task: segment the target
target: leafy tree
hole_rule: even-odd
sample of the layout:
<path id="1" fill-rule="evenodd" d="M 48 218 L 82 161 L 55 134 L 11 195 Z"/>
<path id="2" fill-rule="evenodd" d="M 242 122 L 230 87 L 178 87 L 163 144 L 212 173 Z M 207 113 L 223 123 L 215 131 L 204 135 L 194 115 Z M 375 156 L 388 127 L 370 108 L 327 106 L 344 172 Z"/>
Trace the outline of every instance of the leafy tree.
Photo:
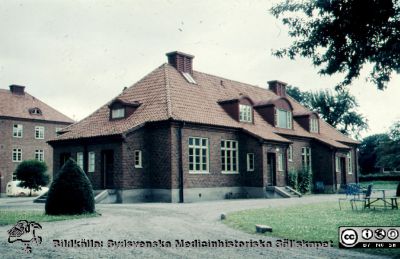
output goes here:
<path id="1" fill-rule="evenodd" d="M 310 59 L 314 65 L 320 67 L 319 73 L 325 75 L 332 75 L 338 73 L 345 73 L 343 81 L 338 84 L 338 88 L 349 84 L 359 76 L 361 70 L 365 64 L 371 64 L 372 68 L 368 79 L 376 85 L 378 89 L 385 89 L 393 72 L 398 72 L 400 68 L 400 1 L 393 0 L 286 0 L 270 8 L 271 13 L 289 29 L 288 35 L 294 39 L 290 46 L 273 52 L 274 56 L 281 57 L 288 56 L 291 60 L 298 56 Z"/>
<path id="2" fill-rule="evenodd" d="M 53 181 L 50 187 L 45 207 L 46 214 L 53 215 L 70 215 L 88 213 L 93 213 L 95 210 L 94 196 L 92 186 L 86 175 L 73 159 L 69 158 Z"/>
<path id="3" fill-rule="evenodd" d="M 367 137 L 363 139 L 359 147 L 359 164 L 361 169 L 361 173 L 365 174 L 366 173 L 375 173 L 379 171 L 379 169 L 376 164 L 377 164 L 378 158 L 377 150 L 381 143 L 384 143 L 390 140 L 389 136 L 386 134 L 376 134 Z"/>
<path id="4" fill-rule="evenodd" d="M 30 197 L 32 194 L 32 189 L 36 191 L 40 190 L 42 186 L 46 186 L 49 182 L 49 176 L 47 173 L 47 165 L 43 162 L 35 160 L 25 160 L 18 165 L 15 172 L 17 180 L 20 180 L 21 182 L 19 186 L 30 189 Z"/>
<path id="5" fill-rule="evenodd" d="M 400 120 L 392 125 L 389 131 L 389 140 L 381 142 L 377 150 L 378 158 L 377 165 L 388 168 L 400 168 Z"/>
<path id="6" fill-rule="evenodd" d="M 355 109 L 359 106 L 354 96 L 350 94 L 348 90 L 344 89 L 336 89 L 334 93 L 327 89 L 314 92 L 305 91 L 303 92 L 297 87 L 292 86 L 287 88 L 287 93 L 299 102 L 308 108 L 316 112 L 328 123 L 345 134 L 350 135 L 359 136 L 360 132 L 368 128 L 367 120 L 359 113 Z"/>

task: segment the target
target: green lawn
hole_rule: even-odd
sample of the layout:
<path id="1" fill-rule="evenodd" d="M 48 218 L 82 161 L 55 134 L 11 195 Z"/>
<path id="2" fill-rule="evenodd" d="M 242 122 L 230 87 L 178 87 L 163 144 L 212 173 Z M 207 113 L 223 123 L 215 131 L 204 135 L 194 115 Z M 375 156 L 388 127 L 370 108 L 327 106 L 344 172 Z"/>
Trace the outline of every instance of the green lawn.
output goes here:
<path id="1" fill-rule="evenodd" d="M 45 215 L 43 212 L 39 211 L 21 211 L 13 210 L 15 211 L 8 210 L 4 210 L 6 211 L 0 211 L 0 226 L 3 225 L 15 224 L 17 221 L 22 220 L 34 221 L 38 223 L 45 222 L 57 221 L 82 218 L 95 217 L 99 215 L 98 213 L 87 214 L 77 215 L 67 215 L 55 216 Z"/>
<path id="2" fill-rule="evenodd" d="M 352 211 L 348 203 L 343 203 L 346 207 L 340 211 L 337 202 L 329 202 L 323 203 L 282 208 L 275 208 L 248 210 L 235 212 L 227 215 L 227 220 L 223 221 L 229 226 L 250 233 L 255 233 L 255 224 L 262 224 L 270 226 L 274 229 L 272 233 L 267 233 L 264 235 L 296 240 L 319 241 L 333 241 L 334 246 L 338 247 L 338 226 L 396 226 L 400 225 L 400 210 L 385 210 L 381 209 L 361 211 Z M 362 252 L 375 253 L 400 256 L 400 249 L 393 249 L 369 250 L 363 249 Z"/>
<path id="3" fill-rule="evenodd" d="M 399 182 L 397 181 L 368 181 L 366 182 L 360 182 L 360 185 L 364 187 L 366 187 L 370 184 L 373 184 L 373 188 L 380 189 L 391 189 L 396 190 Z"/>

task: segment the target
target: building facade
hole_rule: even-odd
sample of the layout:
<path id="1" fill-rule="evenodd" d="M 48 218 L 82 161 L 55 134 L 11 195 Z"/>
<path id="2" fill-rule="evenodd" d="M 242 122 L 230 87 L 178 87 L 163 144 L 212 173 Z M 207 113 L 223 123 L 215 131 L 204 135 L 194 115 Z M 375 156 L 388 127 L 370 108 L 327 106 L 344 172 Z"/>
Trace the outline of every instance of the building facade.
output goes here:
<path id="1" fill-rule="evenodd" d="M 289 171 L 297 172 L 304 169 L 312 171 L 314 186 L 325 192 L 336 192 L 343 184 L 357 182 L 356 142 L 331 127 L 314 112 L 308 110 L 286 95 L 286 83 L 271 80 L 267 89 L 199 72 L 193 70 L 193 56 L 179 52 L 167 53 L 168 63 L 162 65 L 85 119 L 64 129 L 59 136 L 49 142 L 54 148 L 54 171 L 58 170 L 69 157 L 74 158 L 87 174 L 95 189 L 101 190 L 106 189 L 118 192 L 118 202 L 154 201 L 177 202 L 187 202 L 235 197 L 265 197 L 268 188 L 287 186 Z"/>
<path id="2" fill-rule="evenodd" d="M 46 163 L 50 171 L 50 176 L 53 168 L 53 151 L 51 147 L 47 142 L 48 140 L 56 137 L 58 131 L 74 122 L 71 119 L 55 110 L 34 97 L 26 93 L 23 86 L 11 85 L 10 90 L 0 89 L 0 193 L 3 197 L 6 191 L 6 184 L 10 181 L 15 180 L 14 171 L 21 162 L 25 160 L 36 159 Z"/>

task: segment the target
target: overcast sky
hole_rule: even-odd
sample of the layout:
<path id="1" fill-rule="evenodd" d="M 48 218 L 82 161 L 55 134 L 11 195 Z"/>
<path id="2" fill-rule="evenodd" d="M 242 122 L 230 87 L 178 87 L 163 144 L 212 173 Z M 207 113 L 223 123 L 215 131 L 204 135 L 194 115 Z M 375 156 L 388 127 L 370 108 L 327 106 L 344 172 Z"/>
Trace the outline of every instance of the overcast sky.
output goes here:
<path id="1" fill-rule="evenodd" d="M 248 83 L 266 87 L 267 81 L 277 79 L 305 90 L 314 90 L 333 87 L 342 77 L 320 77 L 309 61 L 300 59 L 295 61 L 287 59 L 278 59 L 271 55 L 271 49 L 288 46 L 290 42 L 285 29 L 268 11 L 272 4 L 278 1 L 227 1 L 221 0 L 199 1 L 151 1 L 147 0 L 115 1 L 73 1 L 35 0 L 30 1 L 0 0 L 0 88 L 7 88 L 11 84 L 24 84 L 29 93 L 76 120 L 84 118 L 120 93 L 125 86 L 129 86 L 166 61 L 165 53 L 178 50 L 195 55 L 194 69 L 200 71 Z M 395 74 L 386 91 L 378 91 L 374 85 L 365 81 L 367 72 L 350 86 L 360 105 L 359 111 L 369 120 L 370 130 L 363 136 L 386 131 L 393 122 L 400 119 L 400 77 Z"/>

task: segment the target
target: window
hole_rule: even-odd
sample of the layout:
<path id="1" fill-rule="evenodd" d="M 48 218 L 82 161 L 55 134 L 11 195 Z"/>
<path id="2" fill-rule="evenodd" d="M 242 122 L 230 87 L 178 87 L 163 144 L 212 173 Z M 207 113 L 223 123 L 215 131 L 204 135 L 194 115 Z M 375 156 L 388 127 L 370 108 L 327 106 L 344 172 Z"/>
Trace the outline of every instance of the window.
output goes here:
<path id="1" fill-rule="evenodd" d="M 12 152 L 12 161 L 15 162 L 21 162 L 22 160 L 22 149 L 20 148 L 14 148 Z"/>
<path id="2" fill-rule="evenodd" d="M 13 127 L 13 137 L 18 138 L 22 138 L 23 136 L 23 125 L 21 124 L 14 124 Z"/>
<path id="3" fill-rule="evenodd" d="M 293 161 L 293 146 L 291 145 L 290 144 L 287 150 L 287 153 L 288 161 Z"/>
<path id="4" fill-rule="evenodd" d="M 335 156 L 335 162 L 336 172 L 340 172 L 340 158 L 337 156 Z"/>
<path id="5" fill-rule="evenodd" d="M 59 136 L 60 135 L 60 131 L 63 129 L 58 127 L 56 128 L 55 129 L 56 135 Z"/>
<path id="6" fill-rule="evenodd" d="M 254 154 L 252 153 L 247 153 L 247 171 L 254 171 Z"/>
<path id="7" fill-rule="evenodd" d="M 193 137 L 189 137 L 189 172 L 194 173 L 208 173 L 209 171 L 209 166 L 208 143 L 208 139 L 206 138 Z"/>
<path id="8" fill-rule="evenodd" d="M 347 154 L 348 164 L 348 174 L 352 174 L 353 170 L 352 157 L 352 153 L 351 151 Z"/>
<path id="9" fill-rule="evenodd" d="M 277 127 L 283 128 L 292 129 L 292 115 L 291 111 L 281 110 L 282 109 L 278 109 L 276 110 L 277 120 Z"/>
<path id="10" fill-rule="evenodd" d="M 239 107 L 239 120 L 243 122 L 252 122 L 252 107 L 248 105 L 244 105 L 240 104 Z"/>
<path id="11" fill-rule="evenodd" d="M 318 119 L 312 118 L 310 120 L 310 132 L 318 133 L 319 132 L 318 125 Z"/>
<path id="12" fill-rule="evenodd" d="M 278 171 L 284 171 L 284 154 L 282 153 L 278 153 L 278 165 L 277 167 Z"/>
<path id="13" fill-rule="evenodd" d="M 192 84 L 196 84 L 196 82 L 191 75 L 192 74 L 190 74 L 186 72 L 182 72 L 182 74 L 188 82 Z"/>
<path id="14" fill-rule="evenodd" d="M 221 155 L 222 173 L 238 173 L 238 143 L 237 141 L 229 140 L 222 140 L 221 143 Z"/>
<path id="15" fill-rule="evenodd" d="M 40 109 L 38 108 L 33 108 L 29 110 L 30 114 L 37 115 L 41 115 L 42 113 Z"/>
<path id="16" fill-rule="evenodd" d="M 312 167 L 311 160 L 311 148 L 307 147 L 303 147 L 302 150 L 302 165 L 303 169 L 311 171 Z"/>
<path id="17" fill-rule="evenodd" d="M 76 157 L 77 165 L 83 170 L 84 170 L 83 167 L 83 152 L 77 152 L 77 159 Z"/>
<path id="18" fill-rule="evenodd" d="M 35 150 L 35 159 L 39 161 L 42 161 L 43 163 L 44 159 L 44 150 Z"/>
<path id="19" fill-rule="evenodd" d="M 112 117 L 113 119 L 120 118 L 124 118 L 125 116 L 125 109 L 123 108 L 118 108 L 116 109 L 112 109 Z"/>
<path id="20" fill-rule="evenodd" d="M 142 168 L 142 151 L 140 150 L 135 150 L 134 152 L 134 156 L 135 168 Z"/>
<path id="21" fill-rule="evenodd" d="M 44 127 L 42 126 L 35 126 L 35 139 L 44 139 Z"/>
<path id="22" fill-rule="evenodd" d="M 88 165 L 88 172 L 94 172 L 95 170 L 95 152 L 89 152 L 88 155 L 88 160 L 89 158 Z"/>

